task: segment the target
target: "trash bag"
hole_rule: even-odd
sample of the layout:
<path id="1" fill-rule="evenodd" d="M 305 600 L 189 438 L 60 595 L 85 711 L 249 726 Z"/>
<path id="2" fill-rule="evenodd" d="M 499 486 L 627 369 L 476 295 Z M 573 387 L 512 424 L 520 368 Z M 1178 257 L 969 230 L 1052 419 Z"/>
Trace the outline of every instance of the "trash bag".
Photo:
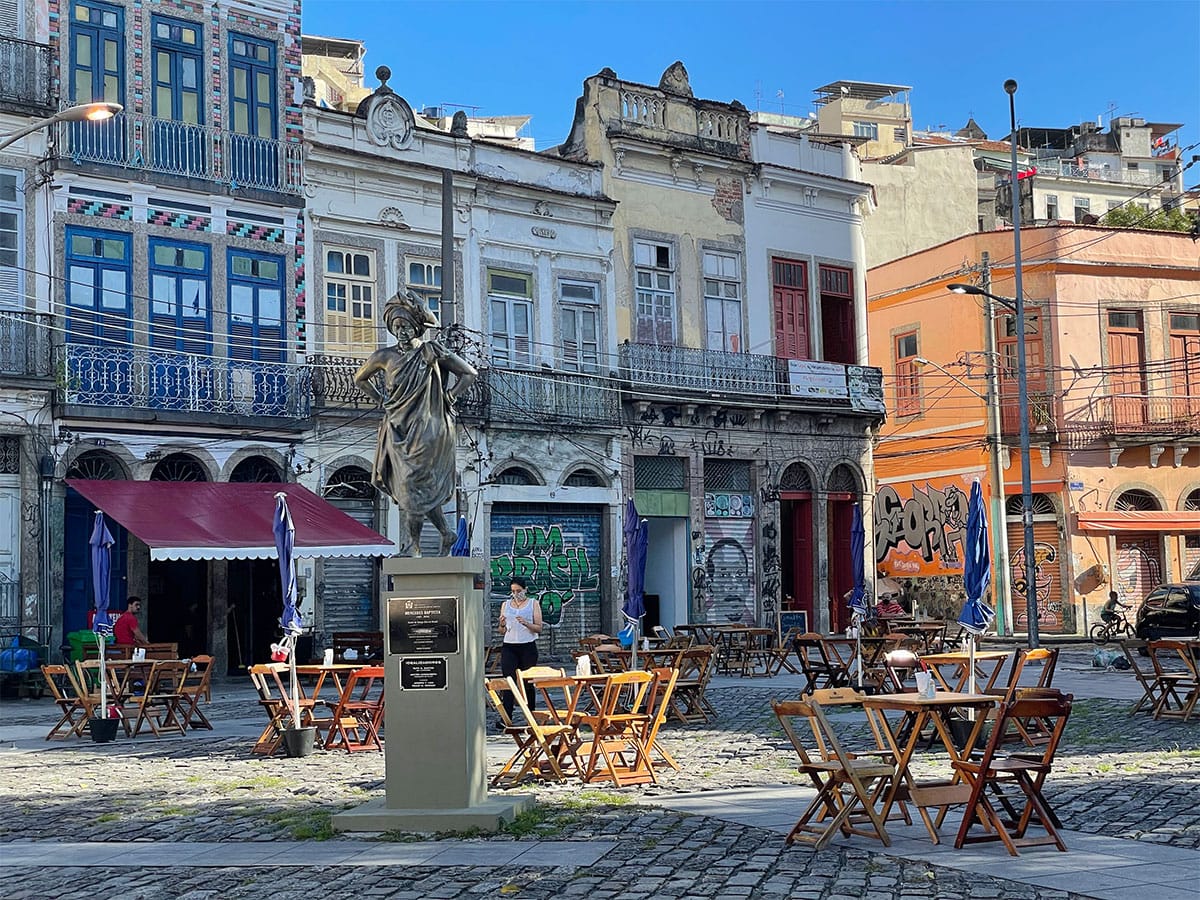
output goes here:
<path id="1" fill-rule="evenodd" d="M 1120 659 L 1128 665 L 1120 651 L 1098 647 L 1093 651 L 1092 658 L 1092 666 L 1096 668 L 1107 668 L 1115 665 L 1116 660 Z"/>

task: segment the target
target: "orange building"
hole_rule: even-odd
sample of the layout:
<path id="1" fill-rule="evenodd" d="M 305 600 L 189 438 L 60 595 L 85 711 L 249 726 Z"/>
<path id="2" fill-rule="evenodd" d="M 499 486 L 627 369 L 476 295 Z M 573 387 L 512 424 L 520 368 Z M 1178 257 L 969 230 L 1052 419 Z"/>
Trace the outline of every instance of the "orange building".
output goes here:
<path id="1" fill-rule="evenodd" d="M 1182 578 L 1200 559 L 1200 246 L 1187 235 L 1085 226 L 1047 226 L 1022 230 L 1036 591 L 1041 632 L 1085 634 L 1110 589 L 1135 603 L 1156 583 Z M 876 570 L 902 580 L 907 600 L 927 612 L 954 617 L 961 603 L 961 547 L 970 482 L 979 478 L 989 497 L 993 543 L 993 590 L 1002 634 L 1026 631 L 1015 314 L 984 297 L 950 293 L 947 285 L 963 281 L 1010 299 L 1014 292 L 1012 231 L 970 234 L 868 271 L 870 362 L 884 370 L 888 417 L 875 451 L 877 489 L 873 510 Z"/>

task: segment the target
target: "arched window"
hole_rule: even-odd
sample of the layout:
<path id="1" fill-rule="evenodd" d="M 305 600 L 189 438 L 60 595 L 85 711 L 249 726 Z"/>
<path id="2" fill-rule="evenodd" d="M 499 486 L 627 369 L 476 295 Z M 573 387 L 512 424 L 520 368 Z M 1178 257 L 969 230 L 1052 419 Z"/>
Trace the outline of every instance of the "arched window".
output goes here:
<path id="1" fill-rule="evenodd" d="M 537 481 L 528 469 L 518 466 L 511 466 L 503 471 L 494 478 L 495 483 L 507 485 L 536 485 Z"/>
<path id="2" fill-rule="evenodd" d="M 230 474 L 228 481 L 242 483 L 250 482 L 263 483 L 281 483 L 283 479 L 277 466 L 270 460 L 262 456 L 253 456 L 241 461 Z"/>
<path id="3" fill-rule="evenodd" d="M 857 495 L 860 490 L 860 483 L 857 475 L 853 468 L 845 464 L 838 464 L 831 473 L 829 480 L 828 489 L 830 493 L 843 493 Z"/>
<path id="4" fill-rule="evenodd" d="M 1200 488 L 1190 492 L 1186 497 L 1183 504 L 1183 509 L 1190 511 L 1200 511 Z"/>
<path id="5" fill-rule="evenodd" d="M 155 467 L 150 476 L 150 480 L 161 481 L 204 482 L 208 481 L 207 473 L 201 463 L 192 456 L 185 453 L 173 453 L 163 458 Z"/>
<path id="6" fill-rule="evenodd" d="M 1031 507 L 1033 516 L 1051 516 L 1056 515 L 1056 509 L 1053 500 L 1045 494 L 1031 494 Z M 1022 496 L 1018 494 L 1009 497 L 1006 502 L 1005 507 L 1006 516 L 1020 518 L 1023 510 Z"/>
<path id="7" fill-rule="evenodd" d="M 814 489 L 811 474 L 807 467 L 801 463 L 793 463 L 786 468 L 781 477 L 779 487 L 780 491 L 797 492 L 810 492 Z"/>
<path id="8" fill-rule="evenodd" d="M 1157 498 L 1148 491 L 1140 489 L 1128 489 L 1118 496 L 1113 507 L 1115 511 L 1151 511 L 1160 510 L 1161 506 Z"/>
<path id="9" fill-rule="evenodd" d="M 76 458 L 67 471 L 66 477 L 74 479 L 103 480 L 120 480 L 124 478 L 120 465 L 112 455 L 104 451 L 94 450 L 82 454 Z"/>
<path id="10" fill-rule="evenodd" d="M 369 500 L 373 499 L 375 495 L 375 490 L 371 482 L 370 474 L 362 467 L 354 466 L 344 466 L 335 471 L 326 484 L 324 495 L 327 499 L 346 499 Z"/>
<path id="11" fill-rule="evenodd" d="M 574 487 L 604 487 L 604 482 L 600 475 L 589 469 L 578 469 L 570 474 L 564 481 L 564 485 Z"/>

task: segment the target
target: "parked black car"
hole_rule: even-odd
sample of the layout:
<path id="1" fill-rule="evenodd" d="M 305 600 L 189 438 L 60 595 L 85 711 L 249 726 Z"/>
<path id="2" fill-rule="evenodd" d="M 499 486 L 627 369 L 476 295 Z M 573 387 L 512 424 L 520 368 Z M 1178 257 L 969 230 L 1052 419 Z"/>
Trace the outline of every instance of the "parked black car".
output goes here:
<path id="1" fill-rule="evenodd" d="M 1136 634 L 1139 639 L 1148 640 L 1173 637 L 1195 637 L 1200 635 L 1200 580 L 1160 585 L 1155 587 L 1143 601 L 1136 614 Z"/>

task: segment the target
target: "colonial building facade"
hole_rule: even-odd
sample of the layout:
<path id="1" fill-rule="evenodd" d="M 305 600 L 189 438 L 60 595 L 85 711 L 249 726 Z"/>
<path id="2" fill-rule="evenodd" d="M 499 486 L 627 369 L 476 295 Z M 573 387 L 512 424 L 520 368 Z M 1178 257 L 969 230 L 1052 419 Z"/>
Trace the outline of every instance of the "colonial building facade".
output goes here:
<path id="1" fill-rule="evenodd" d="M 842 146 L 814 144 L 785 130 L 754 129 L 743 105 L 696 99 L 682 63 L 669 66 L 657 86 L 622 81 L 608 68 L 585 81 L 570 135 L 557 151 L 563 158 L 602 165 L 604 191 L 619 203 L 614 218 L 614 265 L 623 425 L 628 449 L 620 468 L 623 485 L 649 523 L 648 624 L 773 622 L 781 605 L 804 614 L 813 629 L 845 626 L 843 594 L 855 581 L 849 564 L 850 516 L 854 501 L 869 501 L 871 428 L 882 416 L 880 374 L 867 368 L 861 224 L 870 187 L 857 181 L 854 157 Z"/>

